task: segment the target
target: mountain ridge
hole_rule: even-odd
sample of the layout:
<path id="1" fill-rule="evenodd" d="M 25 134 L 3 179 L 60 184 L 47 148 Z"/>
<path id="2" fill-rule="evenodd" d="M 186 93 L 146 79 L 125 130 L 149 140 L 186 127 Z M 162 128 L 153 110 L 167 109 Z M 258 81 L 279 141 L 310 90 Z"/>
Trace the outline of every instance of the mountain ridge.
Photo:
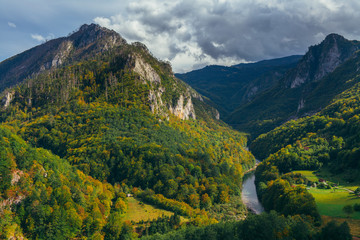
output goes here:
<path id="1" fill-rule="evenodd" d="M 221 112 L 222 118 L 225 120 L 227 116 L 240 105 L 248 102 L 261 92 L 273 86 L 284 74 L 289 68 L 294 67 L 301 56 L 299 55 L 296 55 L 287 57 L 261 61 L 254 63 L 244 63 L 227 67 L 226 66 L 214 65 L 209 66 L 183 74 L 174 74 L 179 78 L 183 80 L 189 84 L 203 95 L 207 97 L 213 102 L 215 107 Z"/>
<path id="2" fill-rule="evenodd" d="M 67 60 L 71 61 L 80 60 L 90 54 L 94 55 L 113 47 L 127 43 L 119 34 L 112 30 L 107 29 L 95 24 L 84 24 L 79 29 L 68 36 L 50 40 L 42 44 L 25 51 L 5 60 L 0 63 L 0 91 L 4 90 L 7 87 L 13 86 L 19 83 L 25 79 L 41 72 L 52 68 L 56 68 L 64 64 Z M 97 41 L 101 39 L 104 42 Z"/>
<path id="3" fill-rule="evenodd" d="M 355 77 L 356 73 L 351 68 L 357 69 L 358 50 L 360 46 L 360 42 L 356 41 L 350 41 L 339 35 L 335 34 L 330 34 L 320 44 L 310 47 L 308 52 L 303 57 L 295 68 L 291 70 L 280 80 L 276 86 L 258 95 L 250 102 L 241 106 L 229 115 L 225 121 L 239 129 L 246 131 L 250 131 L 255 137 L 262 133 L 269 131 L 275 127 L 280 125 L 288 120 L 307 115 L 311 115 L 317 112 L 328 103 L 334 97 L 346 88 L 350 86 L 356 82 L 346 82 L 351 76 Z M 346 78 L 339 75 L 344 74 Z"/>

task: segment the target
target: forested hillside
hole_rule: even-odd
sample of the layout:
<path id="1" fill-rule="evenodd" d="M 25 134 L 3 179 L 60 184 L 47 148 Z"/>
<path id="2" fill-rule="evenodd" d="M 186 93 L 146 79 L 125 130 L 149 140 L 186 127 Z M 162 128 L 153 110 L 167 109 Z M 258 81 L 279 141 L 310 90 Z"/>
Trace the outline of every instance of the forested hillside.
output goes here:
<path id="1" fill-rule="evenodd" d="M 79 236 L 83 236 L 95 239 L 100 236 L 106 228 L 112 228 L 116 225 L 120 234 L 124 222 L 118 221 L 116 223 L 112 220 L 117 218 L 126 211 L 125 196 L 119 188 L 92 178 L 69 164 L 66 160 L 62 159 L 48 151 L 40 148 L 33 148 L 18 136 L 14 134 L 17 130 L 3 124 L 0 128 L 0 154 L 1 193 L 0 198 L 0 239 L 7 239 L 50 239 L 70 239 Z M 123 235 L 128 234 L 124 228 Z"/>
<path id="2" fill-rule="evenodd" d="M 225 120 L 229 114 L 236 109 L 252 100 L 259 94 L 275 86 L 288 70 L 296 66 L 296 65 L 302 56 L 297 55 L 276 59 L 265 60 L 253 63 L 244 63 L 228 67 L 224 66 L 208 66 L 202 69 L 196 70 L 182 74 L 176 74 L 176 76 L 190 85 L 199 92 L 210 99 L 216 108 L 220 111 L 221 119 Z"/>
<path id="3" fill-rule="evenodd" d="M 205 103 L 202 97 L 187 85 L 174 77 L 170 65 L 153 57 L 144 45 L 137 43 L 131 45 L 123 43 L 92 55 L 72 61 L 33 74 L 16 86 L 7 89 L 2 93 L 3 101 L 0 116 L 3 128 L 12 129 L 10 142 L 7 129 L 2 135 L 5 146 L 1 160 L 1 178 L 6 179 L 0 192 L 7 209 L 1 213 L 4 229 L 11 229 L 4 236 L 23 236 L 29 239 L 68 239 L 83 236 L 92 239 L 118 239 L 120 235 L 133 235 L 131 224 L 123 221 L 127 208 L 125 193 L 132 193 L 148 202 L 178 213 L 189 218 L 189 224 L 201 225 L 216 221 L 208 219 L 206 210 L 216 204 L 228 203 L 232 195 L 239 195 L 243 172 L 254 165 L 254 157 L 245 148 L 247 139 L 244 134 L 235 131 L 216 119 L 217 111 Z M 10 183 L 14 176 L 25 186 Z M 27 156 L 26 151 L 36 154 Z"/>
<path id="4" fill-rule="evenodd" d="M 305 56 L 301 59 L 296 67 L 292 69 L 280 80 L 276 86 L 258 95 L 250 102 L 241 106 L 232 113 L 225 121 L 243 131 L 251 133 L 254 138 L 261 134 L 269 131 L 291 119 L 312 115 L 328 105 L 334 97 L 355 84 L 359 80 L 357 71 L 360 61 L 358 50 L 360 45 L 358 41 L 350 41 L 339 35 L 335 34 L 330 34 L 320 44 L 310 47 Z"/>
<path id="5" fill-rule="evenodd" d="M 304 118 L 297 120 L 292 120 L 268 133 L 260 136 L 252 143 L 251 147 L 254 154 L 262 158 L 264 158 L 270 155 L 270 159 L 274 159 L 281 172 L 286 172 L 290 170 L 303 169 L 317 169 L 322 166 L 326 166 L 334 173 L 343 173 L 349 181 L 354 181 L 359 179 L 359 146 L 360 142 L 359 135 L 359 118 L 360 104 L 359 100 L 360 86 L 358 82 L 356 85 L 337 96 L 330 105 L 314 116 Z"/>

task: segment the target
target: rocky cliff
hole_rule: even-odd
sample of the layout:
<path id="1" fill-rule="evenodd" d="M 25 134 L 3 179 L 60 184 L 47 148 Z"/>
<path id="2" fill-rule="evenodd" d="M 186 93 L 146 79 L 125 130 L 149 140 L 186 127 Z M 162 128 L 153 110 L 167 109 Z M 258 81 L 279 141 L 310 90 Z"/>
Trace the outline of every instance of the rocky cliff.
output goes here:
<path id="1" fill-rule="evenodd" d="M 335 34 L 329 34 L 321 44 L 310 47 L 306 54 L 299 63 L 295 69 L 291 71 L 287 76 L 284 81 L 287 87 L 294 88 L 302 86 L 304 84 L 311 82 L 316 82 L 320 80 L 328 74 L 334 71 L 336 67 L 343 63 L 351 57 L 360 47 L 359 42 L 355 41 L 350 41 L 339 35 Z"/>
<path id="2" fill-rule="evenodd" d="M 105 84 L 104 88 L 116 88 L 120 79 L 127 73 L 136 78 L 136 82 L 146 87 L 148 104 L 152 113 L 164 116 L 172 114 L 184 120 L 189 119 L 196 119 L 196 112 L 193 99 L 198 99 L 197 104 L 205 104 L 201 96 L 189 86 L 174 76 L 170 64 L 159 60 L 152 56 L 146 46 L 140 43 L 127 44 L 125 40 L 117 33 L 113 31 L 94 24 L 89 25 L 85 24 L 77 31 L 66 37 L 52 40 L 13 57 L 0 63 L 0 91 L 25 81 L 31 90 L 26 101 L 30 106 L 34 104 L 33 95 L 45 94 L 44 86 L 50 84 L 45 82 L 41 83 L 40 90 L 38 84 L 33 85 L 32 80 L 40 74 L 54 75 L 56 69 L 64 69 L 68 72 L 65 78 L 69 78 L 68 82 L 58 87 L 61 92 L 46 93 L 48 101 L 57 102 L 59 97 L 62 102 L 71 99 L 71 92 L 74 88 L 78 88 L 82 80 L 71 76 L 78 74 L 75 65 L 89 60 L 101 62 L 106 65 L 111 65 L 110 71 L 114 73 Z M 10 89 L 1 94 L 3 107 L 7 108 L 16 95 L 15 89 Z M 218 117 L 218 111 L 207 105 L 204 109 L 212 109 L 208 111 L 214 118 Z M 100 69 L 95 69 L 95 75 Z"/>
<path id="3" fill-rule="evenodd" d="M 238 129 L 251 132 L 254 136 L 268 131 L 290 119 L 295 119 L 299 117 L 311 115 L 319 111 L 331 101 L 333 97 L 354 84 L 358 81 L 358 74 L 360 41 L 349 41 L 342 36 L 335 34 L 330 34 L 320 44 L 309 47 L 308 51 L 294 68 L 288 71 L 282 79 L 274 86 L 265 92 L 258 94 L 248 103 L 239 107 L 226 119 L 227 122 L 234 125 Z"/>

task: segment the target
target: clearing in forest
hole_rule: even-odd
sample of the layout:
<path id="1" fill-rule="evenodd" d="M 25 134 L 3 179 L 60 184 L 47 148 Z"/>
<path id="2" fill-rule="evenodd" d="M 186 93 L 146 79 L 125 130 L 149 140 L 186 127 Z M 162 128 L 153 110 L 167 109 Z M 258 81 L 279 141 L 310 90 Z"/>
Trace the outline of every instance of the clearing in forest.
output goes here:
<path id="1" fill-rule="evenodd" d="M 133 197 L 129 197 L 127 198 L 128 202 L 128 210 L 124 219 L 125 220 L 132 221 L 135 223 L 142 221 L 154 220 L 164 215 L 165 216 L 170 216 L 174 214 L 173 212 L 172 212 L 157 208 L 151 205 L 146 204 L 138 200 Z"/>

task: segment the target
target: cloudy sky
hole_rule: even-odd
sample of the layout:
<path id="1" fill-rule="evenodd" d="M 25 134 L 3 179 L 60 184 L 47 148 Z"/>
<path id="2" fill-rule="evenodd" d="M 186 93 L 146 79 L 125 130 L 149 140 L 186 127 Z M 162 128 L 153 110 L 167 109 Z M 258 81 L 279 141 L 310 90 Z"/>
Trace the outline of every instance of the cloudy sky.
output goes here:
<path id="1" fill-rule="evenodd" d="M 0 61 L 44 42 L 49 39 L 65 36 L 77 29 L 84 23 L 96 23 L 115 30 L 121 34 L 128 42 L 139 41 L 145 43 L 153 54 L 159 58 L 171 62 L 175 72 L 184 72 L 211 64 L 229 65 L 244 62 L 248 62 L 297 54 L 304 54 L 309 46 L 319 43 L 328 33 L 338 33 L 349 39 L 360 39 L 360 0 L 197 0 L 174 0 L 170 1 L 152 0 L 104 0 L 0 0 Z"/>

